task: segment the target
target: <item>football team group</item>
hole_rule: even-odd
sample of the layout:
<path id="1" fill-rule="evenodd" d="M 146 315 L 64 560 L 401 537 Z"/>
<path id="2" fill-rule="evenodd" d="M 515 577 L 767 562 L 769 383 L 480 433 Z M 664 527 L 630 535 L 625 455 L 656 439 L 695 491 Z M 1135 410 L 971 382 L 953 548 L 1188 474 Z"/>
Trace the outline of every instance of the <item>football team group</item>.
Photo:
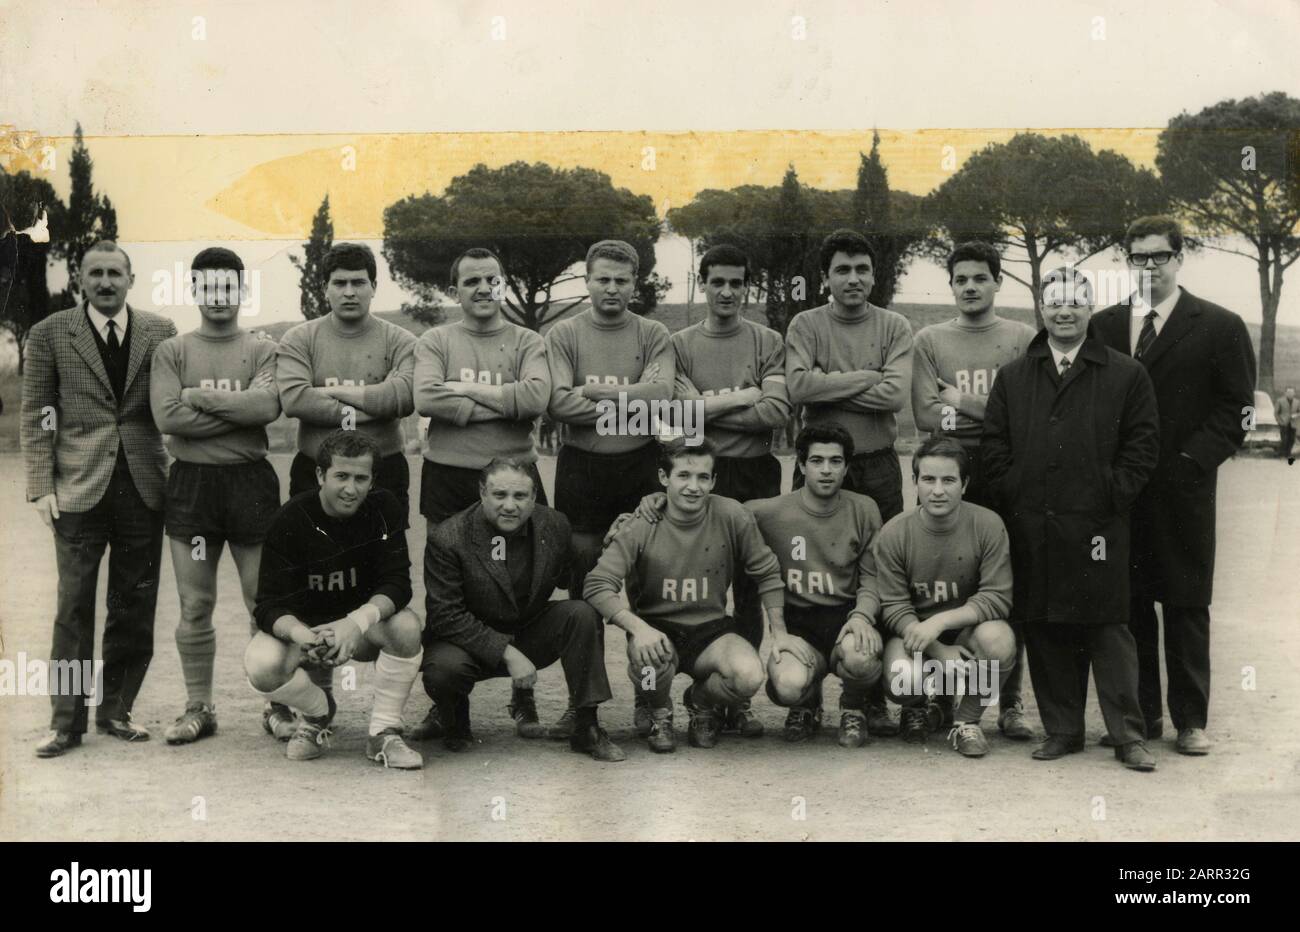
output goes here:
<path id="1" fill-rule="evenodd" d="M 624 630 L 636 733 L 657 753 L 675 750 L 673 676 L 691 677 L 683 697 L 690 746 L 708 749 L 724 735 L 762 736 L 751 702 L 760 689 L 787 712 L 783 737 L 805 742 L 822 727 L 824 678 L 840 679 L 838 745 L 861 748 L 870 735 L 920 741 L 941 728 L 962 756 L 989 753 L 982 717 L 990 705 L 1007 739 L 1035 739 L 1020 695 L 1027 665 L 1044 733 L 1032 756 L 1045 761 L 1082 751 L 1090 669 L 1114 756 L 1132 770 L 1152 771 L 1167 704 L 1178 753 L 1206 754 L 1216 469 L 1241 445 L 1255 381 L 1254 351 L 1242 319 L 1178 286 L 1184 239 L 1174 220 L 1148 216 L 1131 224 L 1123 247 L 1137 283 L 1128 299 L 1095 314 L 1091 281 L 1075 268 L 1053 270 L 1041 284 L 1043 331 L 998 316 L 994 303 L 1003 279 L 999 251 L 978 241 L 957 246 L 946 263 L 957 314 L 914 335 L 904 315 L 869 303 L 877 261 L 866 238 L 846 229 L 827 236 L 819 255 L 830 303 L 794 316 L 785 336 L 745 318 L 750 262 L 735 245 L 709 248 L 697 269 L 708 317 L 677 333 L 630 310 L 640 261 L 621 240 L 596 242 L 585 257 L 591 306 L 539 334 L 506 320 L 503 261 L 488 248 L 468 248 L 449 269 L 462 318 L 415 335 L 369 312 L 378 279 L 374 255 L 364 244 L 334 244 L 322 263 L 329 313 L 290 328 L 279 341 L 239 326 L 244 264 L 229 248 L 204 248 L 190 265 L 199 325 L 182 336 L 168 319 L 127 305 L 132 263 L 116 243 L 96 243 L 80 266 L 81 304 L 39 322 L 28 338 L 21 425 L 29 498 L 52 531 L 59 578 L 51 657 L 57 662 L 93 658 L 99 564 L 110 549 L 102 683 L 52 698 L 52 727 L 35 752 L 54 758 L 80 745 L 93 706 L 98 732 L 134 742 L 150 736 L 130 715 L 152 657 L 163 536 L 167 536 L 181 606 L 174 637 L 187 697 L 165 741 L 182 746 L 217 732 L 213 692 L 218 561 L 229 544 L 251 623 L 243 670 L 264 705 L 263 725 L 295 761 L 322 755 L 335 713 L 334 669 L 353 662 L 374 662 L 367 757 L 394 769 L 422 767 L 418 743 L 438 739 L 451 752 L 473 747 L 469 695 L 484 678 L 511 678 L 510 713 L 522 738 L 558 738 L 600 762 L 625 759 L 596 716 L 612 695 L 605 662 L 606 625 Z M 408 474 L 401 420 L 415 412 L 427 418 L 417 510 L 426 520 L 423 615 L 411 605 Z M 609 412 L 671 400 L 702 416 L 703 436 L 653 429 Z M 268 457 L 268 425 L 283 414 L 299 421 L 286 502 Z M 561 663 L 569 706 L 550 726 L 540 723 L 533 691 L 539 670 Z M 923 440 L 910 462 L 917 498 L 905 508 L 896 419 L 908 400 Z M 537 467 L 535 421 L 545 414 L 560 427 L 552 506 Z M 771 441 L 798 417 L 794 486 L 786 493 Z M 405 727 L 401 715 L 417 678 L 434 703 L 422 722 Z M 1160 684 L 1161 627 L 1168 692 Z"/>

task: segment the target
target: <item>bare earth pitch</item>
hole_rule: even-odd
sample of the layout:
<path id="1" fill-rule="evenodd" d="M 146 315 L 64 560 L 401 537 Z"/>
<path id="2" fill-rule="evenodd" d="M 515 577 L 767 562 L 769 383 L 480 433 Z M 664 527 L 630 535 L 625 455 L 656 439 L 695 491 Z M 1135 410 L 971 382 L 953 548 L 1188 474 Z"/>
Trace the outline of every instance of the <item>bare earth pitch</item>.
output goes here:
<path id="1" fill-rule="evenodd" d="M 424 771 L 388 772 L 363 758 L 372 665 L 356 664 L 357 689 L 348 693 L 336 673 L 340 709 L 333 748 L 320 761 L 293 764 L 260 728 L 261 703 L 246 684 L 241 664 L 248 628 L 232 560 L 222 559 L 217 611 L 216 706 L 221 728 L 216 736 L 187 747 L 168 747 L 159 736 L 185 702 L 173 635 L 178 605 L 172 569 L 162 566 L 153 661 L 134 714 L 155 736 L 148 744 L 127 744 L 91 734 L 84 749 L 57 760 L 37 760 L 31 749 L 48 724 L 49 704 L 44 697 L 0 696 L 0 840 L 524 840 L 529 839 L 870 840 L 1284 840 L 1300 836 L 1300 734 L 1294 727 L 1300 666 L 1300 469 L 1273 458 L 1235 458 L 1220 468 L 1218 557 L 1213 628 L 1211 727 L 1217 748 L 1210 757 L 1180 757 L 1169 740 L 1151 742 L 1160 770 L 1141 776 L 1115 766 L 1111 752 L 1095 745 L 1103 729 L 1094 695 L 1088 707 L 1088 752 L 1049 764 L 1030 760 L 1029 746 L 1006 741 L 986 722 L 992 753 L 981 761 L 964 760 L 936 733 L 925 747 L 879 738 L 860 751 L 841 750 L 827 734 L 808 744 L 788 745 L 778 738 L 784 714 L 760 694 L 754 707 L 769 729 L 762 741 L 726 737 L 716 749 L 657 756 L 631 737 L 632 691 L 624 673 L 623 633 L 607 628 L 606 656 L 615 696 L 603 709 L 602 722 L 629 753 L 627 763 L 599 768 L 561 742 L 519 740 L 507 712 L 509 679 L 486 681 L 471 696 L 476 749 L 455 756 L 433 741 L 423 745 Z M 4 657 L 48 658 L 57 576 L 50 533 L 24 499 L 22 459 L 10 453 L 0 457 L 0 572 L 4 581 L 0 626 Z M 563 678 L 558 666 L 540 672 L 537 695 L 542 720 L 554 720 L 565 708 Z M 408 533 L 413 561 L 414 606 L 423 614 L 424 585 L 419 572 L 425 521 L 415 513 Z M 404 712 L 407 723 L 418 722 L 430 704 L 417 683 Z M 287 489 L 288 454 L 269 457 Z M 554 458 L 539 463 L 547 488 L 554 488 Z M 826 708 L 836 707 L 838 683 L 828 678 Z M 1027 677 L 1026 698 L 1030 721 L 1040 727 Z M 412 468 L 412 500 L 418 497 L 418 468 Z M 102 633 L 104 578 L 97 600 Z M 784 456 L 786 489 L 793 459 Z"/>

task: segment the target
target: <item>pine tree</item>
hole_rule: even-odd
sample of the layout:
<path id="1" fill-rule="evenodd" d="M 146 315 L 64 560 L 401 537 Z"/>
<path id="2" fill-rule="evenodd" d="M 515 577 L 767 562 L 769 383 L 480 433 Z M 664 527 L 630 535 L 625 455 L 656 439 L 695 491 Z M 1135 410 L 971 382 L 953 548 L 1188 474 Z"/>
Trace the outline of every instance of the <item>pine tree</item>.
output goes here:
<path id="1" fill-rule="evenodd" d="M 116 212 L 110 200 L 95 193 L 93 183 L 93 161 L 85 145 L 81 126 L 77 122 L 73 150 L 69 161 L 71 186 L 68 204 L 66 235 L 56 250 L 65 259 L 71 288 L 77 288 L 80 265 L 86 251 L 96 242 L 103 239 L 116 240 L 118 234 Z"/>
<path id="2" fill-rule="evenodd" d="M 870 154 L 861 154 L 856 187 L 853 198 L 853 227 L 866 237 L 876 257 L 877 267 L 874 271 L 874 285 L 868 300 L 879 306 L 888 306 L 892 301 L 900 276 L 905 243 L 895 233 L 887 174 L 879 155 L 879 131 L 873 131 L 873 141 Z"/>
<path id="3" fill-rule="evenodd" d="M 303 244 L 304 257 L 290 256 L 291 262 L 300 272 L 301 309 L 304 317 L 309 320 L 323 316 L 330 311 L 326 300 L 322 270 L 324 257 L 333 245 L 334 229 L 329 209 L 329 198 L 327 193 L 314 216 L 309 240 Z"/>

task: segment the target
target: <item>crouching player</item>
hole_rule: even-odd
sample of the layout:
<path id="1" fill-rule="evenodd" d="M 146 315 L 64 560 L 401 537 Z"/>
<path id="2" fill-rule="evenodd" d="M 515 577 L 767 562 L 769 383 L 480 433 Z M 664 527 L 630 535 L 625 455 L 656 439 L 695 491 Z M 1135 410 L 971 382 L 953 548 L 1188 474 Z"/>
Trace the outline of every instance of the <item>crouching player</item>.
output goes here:
<path id="1" fill-rule="evenodd" d="M 989 748 L 980 723 L 994 680 L 999 691 L 1015 662 L 1016 640 L 1006 619 L 1011 609 L 1012 577 L 1009 542 L 1002 520 L 991 510 L 961 500 L 968 478 L 966 453 L 958 441 L 944 437 L 927 439 L 916 451 L 912 466 L 920 507 L 889 520 L 877 536 L 874 553 L 883 625 L 891 631 L 884 650 L 886 687 L 894 700 L 902 707 L 901 726 L 905 740 L 920 741 L 946 721 L 958 678 L 965 682 L 965 694 L 954 714 L 949 739 L 958 751 L 968 757 L 983 757 Z M 942 685 L 930 674 L 923 656 L 939 661 L 945 674 Z M 929 688 L 940 690 L 946 701 L 941 704 L 927 699 Z"/>
<path id="2" fill-rule="evenodd" d="M 882 670 L 882 638 L 873 625 L 879 608 L 871 547 L 882 524 L 878 509 L 870 497 L 841 489 L 854 448 L 846 430 L 834 425 L 815 425 L 802 429 L 796 441 L 796 459 L 806 478 L 802 486 L 789 494 L 747 502 L 745 507 L 753 513 L 764 541 L 778 559 L 785 584 L 784 625 L 790 637 L 788 648 L 771 652 L 767 667 L 767 695 L 778 705 L 789 708 L 783 736 L 789 741 L 805 741 L 820 728 L 822 715 L 822 680 L 833 671 L 843 683 L 838 741 L 842 747 L 861 747 L 865 742 L 867 690 L 878 683 Z M 652 523 L 659 521 L 665 502 L 662 492 L 644 499 L 636 514 Z"/>
<path id="3" fill-rule="evenodd" d="M 736 621 L 725 614 L 727 592 L 737 563 L 754 581 L 772 627 L 773 650 L 799 650 L 784 630 L 782 585 L 778 560 L 763 541 L 753 517 L 736 500 L 712 495 L 714 452 L 708 440 L 689 447 L 684 436 L 666 444 L 660 456 L 658 477 L 668 496 L 665 519 L 656 523 L 634 516 L 617 532 L 586 579 L 584 597 L 609 621 L 628 633 L 629 677 L 652 709 L 648 746 L 657 753 L 675 750 L 671 688 L 674 674 L 686 671 L 695 680 L 682 697 L 690 715 L 688 737 L 691 746 L 707 748 L 717 743 L 723 709 L 735 709 L 756 694 L 763 681 L 763 667 L 756 649 L 736 632 Z M 626 579 L 630 609 L 622 606 L 617 594 Z"/>
<path id="4" fill-rule="evenodd" d="M 880 513 L 870 497 L 841 489 L 853 451 L 852 437 L 838 425 L 804 427 L 796 441 L 796 457 L 806 482 L 788 495 L 748 502 L 764 540 L 780 561 L 785 587 L 784 623 L 794 649 L 771 651 L 767 668 L 767 694 L 776 704 L 789 708 L 784 731 L 786 741 L 802 741 L 819 730 L 822 714 L 822 681 L 830 671 L 842 680 L 838 744 L 851 749 L 865 744 L 867 690 L 878 683 L 882 670 L 882 638 L 873 624 L 879 608 L 871 547 L 881 526 Z"/>
<path id="5" fill-rule="evenodd" d="M 297 729 L 287 746 L 286 756 L 293 761 L 319 758 L 329 736 L 328 728 L 336 710 L 332 696 L 313 682 L 307 668 L 329 668 L 353 661 L 375 662 L 374 697 L 366 753 L 370 759 L 398 769 L 419 769 L 423 760 L 401 737 L 401 710 L 420 668 L 422 619 L 407 607 L 412 595 L 406 539 L 407 514 L 397 497 L 387 490 L 371 488 L 382 453 L 376 441 L 359 432 L 338 430 L 325 437 L 315 457 L 319 488 L 294 495 L 275 516 L 268 531 L 261 560 L 255 620 L 260 628 L 245 652 L 245 668 L 252 688 L 269 701 L 282 703 L 300 714 Z"/>

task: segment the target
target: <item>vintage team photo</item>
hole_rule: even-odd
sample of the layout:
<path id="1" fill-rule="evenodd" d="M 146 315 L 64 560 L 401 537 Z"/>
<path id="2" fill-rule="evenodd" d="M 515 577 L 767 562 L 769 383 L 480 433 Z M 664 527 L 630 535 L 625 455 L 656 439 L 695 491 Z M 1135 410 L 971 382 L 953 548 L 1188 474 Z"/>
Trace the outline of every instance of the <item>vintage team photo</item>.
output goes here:
<path id="1" fill-rule="evenodd" d="M 183 74 L 228 52 L 239 13 L 176 3 L 144 16 L 177 46 L 134 78 L 116 70 L 0 116 L 0 569 L 0 837 L 14 841 L 511 840 L 1233 841 L 1294 839 L 1300 826 L 1300 745 L 1290 724 L 1300 680 L 1300 472 L 1300 300 L 1287 272 L 1300 256 L 1300 102 L 1284 69 L 1150 88 L 1140 126 L 1004 117 L 993 100 L 966 129 L 864 111 L 844 126 L 627 128 L 476 128 L 402 113 L 401 133 L 334 122 L 274 129 L 288 102 L 246 100 L 212 131 L 171 124 L 145 102 L 168 62 Z M 463 10 L 464 55 L 535 54 L 538 9 Z M 770 10 L 769 41 L 841 50 L 830 11 Z M 1131 54 L 1124 16 L 1071 20 L 1077 46 Z M 636 92 L 595 81 L 573 91 L 609 105 Z M 44 43 L 54 27 L 31 7 L 20 19 Z M 212 63 L 215 86 L 252 86 Z M 697 91 L 724 101 L 743 80 Z M 267 31 L 301 5 L 265 12 Z M 102 24 L 121 6 L 81 10 Z"/>

